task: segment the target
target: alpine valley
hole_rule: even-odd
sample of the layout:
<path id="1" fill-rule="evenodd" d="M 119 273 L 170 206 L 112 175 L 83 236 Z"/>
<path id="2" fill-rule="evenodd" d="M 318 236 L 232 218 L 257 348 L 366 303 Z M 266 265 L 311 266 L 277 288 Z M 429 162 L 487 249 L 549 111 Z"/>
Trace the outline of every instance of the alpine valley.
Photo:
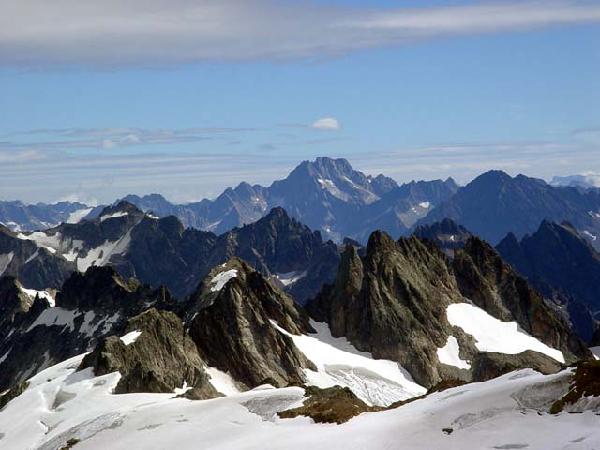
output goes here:
<path id="1" fill-rule="evenodd" d="M 301 163 L 286 177 L 266 187 L 242 183 L 211 200 L 175 205 L 160 195 L 129 195 L 109 205 L 95 206 L 69 202 L 29 205 L 17 201 L 0 203 L 0 449 L 334 449 L 600 449 L 600 188 L 558 177 L 552 182 L 491 170 L 461 188 L 452 180 L 415 181 L 400 185 L 386 175 L 364 175 L 345 160 L 322 157 Z"/>

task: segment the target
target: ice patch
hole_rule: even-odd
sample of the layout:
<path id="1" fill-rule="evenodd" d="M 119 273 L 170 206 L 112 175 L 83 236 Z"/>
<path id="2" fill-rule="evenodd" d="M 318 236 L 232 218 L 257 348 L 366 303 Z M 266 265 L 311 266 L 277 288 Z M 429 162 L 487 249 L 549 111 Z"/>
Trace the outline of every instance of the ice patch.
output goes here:
<path id="1" fill-rule="evenodd" d="M 55 254 L 60 247 L 62 238 L 61 233 L 57 232 L 53 234 L 46 234 L 46 232 L 38 231 L 37 232 L 27 233 L 29 234 L 19 233 L 16 237 L 23 240 L 30 240 L 36 243 L 37 247 L 45 248 L 51 253 Z"/>
<path id="2" fill-rule="evenodd" d="M 290 286 L 294 284 L 298 281 L 303 278 L 307 275 L 307 271 L 295 271 L 286 273 L 276 274 L 276 278 L 285 286 Z"/>
<path id="3" fill-rule="evenodd" d="M 47 300 L 51 307 L 55 307 L 55 301 L 54 299 L 49 292 L 43 291 L 39 291 L 31 289 L 28 289 L 21 287 L 22 292 L 23 292 L 28 296 L 33 299 L 35 299 L 37 295 L 39 298 L 43 298 Z"/>
<path id="4" fill-rule="evenodd" d="M 470 369 L 471 366 L 469 362 L 464 360 L 460 359 L 459 354 L 459 345 L 457 339 L 453 336 L 449 336 L 446 343 L 444 347 L 437 349 L 437 355 L 440 362 L 447 365 L 456 367 L 460 369 Z"/>
<path id="5" fill-rule="evenodd" d="M 210 378 L 210 382 L 213 387 L 219 392 L 227 396 L 238 394 L 241 392 L 235 384 L 235 382 L 231 376 L 227 373 L 213 367 L 205 367 L 205 371 L 209 374 Z"/>
<path id="6" fill-rule="evenodd" d="M 123 217 L 128 215 L 128 212 L 124 211 L 118 211 L 111 214 L 104 215 L 100 216 L 100 222 L 102 222 L 109 219 Z"/>
<path id="7" fill-rule="evenodd" d="M 93 209 L 94 208 L 83 208 L 85 209 L 80 209 L 76 211 L 75 211 L 69 215 L 66 221 L 66 223 L 73 224 L 79 223 L 82 219 L 88 215 Z"/>
<path id="8" fill-rule="evenodd" d="M 237 269 L 230 269 L 232 270 L 225 271 L 218 274 L 211 280 L 211 286 L 212 284 L 211 291 L 213 292 L 217 292 L 221 290 L 229 280 L 237 277 Z"/>
<path id="9" fill-rule="evenodd" d="M 116 241 L 105 241 L 105 243 L 98 247 L 88 250 L 88 251 L 85 257 L 78 257 L 76 260 L 78 271 L 85 272 L 90 266 L 102 266 L 108 264 L 114 255 L 122 255 L 127 252 L 131 239 L 131 229 Z"/>
<path id="10" fill-rule="evenodd" d="M 142 333 L 142 331 L 138 330 L 134 330 L 121 337 L 120 338 L 121 341 L 127 346 L 135 342 L 139 337 Z"/>
<path id="11" fill-rule="evenodd" d="M 448 322 L 452 325 L 457 326 L 475 338 L 477 350 L 484 352 L 497 352 L 507 354 L 515 354 L 530 350 L 545 354 L 561 363 L 565 362 L 562 352 L 551 348 L 533 337 L 520 330 L 516 322 L 503 322 L 493 317 L 482 309 L 467 303 L 450 304 L 446 310 Z"/>
<path id="12" fill-rule="evenodd" d="M 419 205 L 421 207 L 427 209 L 431 206 L 430 202 L 426 201 L 424 202 L 420 202 Z"/>
<path id="13" fill-rule="evenodd" d="M 323 189 L 327 191 L 335 197 L 344 201 L 349 201 L 349 195 L 338 188 L 332 180 L 328 179 L 323 179 L 319 178 L 317 180 Z"/>
<path id="14" fill-rule="evenodd" d="M 272 323 L 280 332 L 292 338 L 295 345 L 305 356 L 317 366 L 317 371 L 305 369 L 308 384 L 324 388 L 339 385 L 343 387 L 349 387 L 357 396 L 370 405 L 386 406 L 394 402 L 425 394 L 426 389 L 414 382 L 408 373 L 400 367 L 398 363 L 386 360 L 375 360 L 370 353 L 357 351 L 346 338 L 333 338 L 326 323 L 311 322 L 311 326 L 318 332 L 314 335 L 292 335 L 273 322 Z"/>
<path id="15" fill-rule="evenodd" d="M 37 326 L 59 326 L 68 327 L 73 332 L 75 329 L 74 319 L 81 314 L 76 310 L 68 310 L 61 307 L 55 307 L 53 308 L 45 309 L 28 328 L 26 332 L 30 331 Z"/>
<path id="16" fill-rule="evenodd" d="M 184 382 L 181 388 L 175 388 L 173 392 L 175 394 L 179 396 L 184 394 L 188 391 L 192 389 L 192 386 L 188 386 L 187 381 L 184 380 Z"/>

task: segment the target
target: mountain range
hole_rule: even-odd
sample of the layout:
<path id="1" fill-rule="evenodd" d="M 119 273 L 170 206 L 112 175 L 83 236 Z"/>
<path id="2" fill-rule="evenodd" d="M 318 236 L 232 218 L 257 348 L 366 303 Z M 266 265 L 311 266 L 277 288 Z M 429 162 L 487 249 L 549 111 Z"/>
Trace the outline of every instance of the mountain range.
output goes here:
<path id="1" fill-rule="evenodd" d="M 554 187 L 541 180 L 520 175 L 512 177 L 502 171 L 490 171 L 479 176 L 446 201 L 431 210 L 425 218 L 419 220 L 417 225 L 434 223 L 449 218 L 496 246 L 510 231 L 519 239 L 526 234 L 535 232 L 542 221 L 547 220 L 559 223 L 568 221 L 597 248 L 600 244 L 600 189 L 583 189 L 576 187 Z"/>
<path id="2" fill-rule="evenodd" d="M 400 186 L 385 176 L 370 177 L 353 170 L 346 161 L 321 158 L 300 164 L 288 177 L 267 187 L 240 185 L 214 200 L 191 205 L 172 205 L 159 196 L 130 197 L 42 230 L 29 231 L 0 226 L 0 447 L 43 449 L 97 448 L 214 448 L 329 448 L 333 445 L 348 448 L 584 448 L 599 441 L 596 418 L 600 410 L 600 350 L 599 324 L 600 255 L 592 244 L 598 229 L 598 191 L 592 188 L 551 186 L 540 180 L 492 171 L 459 189 L 452 180 L 410 183 Z M 204 231 L 183 220 L 204 222 Z"/>
<path id="3" fill-rule="evenodd" d="M 395 235 L 406 234 L 417 219 L 425 216 L 430 209 L 455 193 L 458 188 L 453 179 L 413 182 L 399 186 L 390 178 L 380 175 L 373 177 L 354 170 L 347 160 L 322 157 L 312 161 L 303 161 L 285 179 L 276 181 L 269 187 L 241 183 L 236 187 L 227 189 L 215 199 L 183 204 L 172 204 L 159 194 L 141 196 L 129 195 L 121 199 L 159 217 L 177 216 L 184 226 L 221 234 L 234 228 L 257 221 L 275 207 L 283 207 L 293 217 L 315 230 L 319 230 L 325 238 L 340 242 L 345 236 L 365 241 L 372 230 L 381 228 Z M 4 202 L 4 208 L 0 207 L 0 221 L 13 231 L 33 231 L 53 227 L 62 222 L 71 222 L 85 217 L 89 219 L 97 217 L 104 207 L 91 208 L 78 203 L 68 204 L 72 216 L 54 214 L 52 221 L 37 213 L 42 206 L 27 206 L 18 202 L 19 209 L 11 208 L 12 203 Z M 64 203 L 53 205 L 43 205 L 44 210 L 65 210 Z"/>
<path id="4" fill-rule="evenodd" d="M 15 233 L 0 226 L 0 274 L 17 277 L 25 287 L 38 290 L 59 289 L 72 272 L 85 272 L 89 267 L 110 265 L 124 277 L 136 277 L 143 282 L 156 287 L 164 285 L 180 298 L 192 293 L 202 278 L 215 266 L 223 263 L 235 255 L 241 257 L 266 276 L 274 278 L 278 284 L 291 292 L 300 304 L 317 293 L 323 283 L 333 281 L 339 257 L 337 247 L 332 241 L 323 242 L 319 232 L 314 232 L 288 215 L 282 208 L 277 208 L 255 223 L 236 228 L 219 236 L 183 226 L 175 216 L 161 218 L 144 213 L 132 204 L 122 201 L 115 205 L 104 209 L 97 218 L 73 224 L 65 224 L 43 231 L 24 233 Z"/>
<path id="5" fill-rule="evenodd" d="M 337 243 L 348 237 L 364 244 L 373 230 L 380 229 L 395 237 L 408 235 L 419 225 L 431 224 L 449 218 L 495 245 L 511 231 L 519 238 L 535 231 L 544 219 L 559 223 L 568 220 L 596 249 L 600 247 L 600 190 L 587 184 L 553 181 L 551 185 L 542 180 L 520 175 L 512 177 L 502 171 L 489 171 L 477 177 L 464 187 L 460 187 L 452 180 L 415 181 L 401 185 L 385 175 L 371 176 L 354 170 L 347 160 L 322 157 L 312 161 L 303 161 L 284 179 L 273 182 L 269 187 L 242 183 L 234 188 L 228 188 L 215 199 L 183 204 L 173 204 L 157 193 L 143 196 L 129 195 L 121 199 L 157 217 L 176 216 L 185 227 L 220 234 L 256 221 L 276 207 L 283 207 L 289 215 Z M 36 231 L 54 227 L 63 222 L 72 223 L 84 218 L 95 219 L 103 212 L 104 206 L 89 207 L 80 203 L 68 203 L 25 205 L 20 202 L 0 202 L 0 222 L 13 231 Z"/>

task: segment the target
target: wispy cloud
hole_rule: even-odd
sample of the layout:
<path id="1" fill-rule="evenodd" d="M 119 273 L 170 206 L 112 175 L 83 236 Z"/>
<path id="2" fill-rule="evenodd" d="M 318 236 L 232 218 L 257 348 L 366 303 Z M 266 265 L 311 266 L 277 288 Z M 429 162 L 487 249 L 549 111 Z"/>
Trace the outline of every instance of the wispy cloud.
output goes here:
<path id="1" fill-rule="evenodd" d="M 126 147 L 164 145 L 190 143 L 215 139 L 215 136 L 226 137 L 236 133 L 252 131 L 256 131 L 256 128 L 237 128 L 200 127 L 196 128 L 174 129 L 113 128 L 105 128 L 83 129 L 76 128 L 68 129 L 41 129 L 25 131 L 18 133 L 12 133 L 4 138 L 10 139 L 0 143 L 0 149 L 54 150 L 85 149 L 100 149 L 107 150 Z"/>
<path id="2" fill-rule="evenodd" d="M 275 148 L 259 149 L 253 152 L 242 149 L 230 152 L 202 151 L 126 152 L 99 151 L 90 153 L 50 151 L 43 152 L 20 150 L 0 151 L 0 198 L 30 201 L 54 201 L 77 192 L 77 199 L 95 198 L 104 203 L 131 193 L 141 194 L 159 192 L 176 201 L 190 201 L 219 195 L 223 189 L 243 181 L 268 185 L 274 180 L 285 177 L 301 160 L 324 155 L 346 157 L 358 169 L 371 174 L 383 173 L 401 182 L 413 179 L 431 179 L 452 176 L 464 184 L 482 172 L 491 169 L 502 169 L 512 174 L 522 173 L 550 180 L 555 175 L 568 175 L 590 171 L 600 173 L 599 145 L 582 144 L 575 140 L 563 142 L 533 142 L 457 143 L 415 148 L 402 148 L 386 151 L 372 149 L 368 152 L 350 154 L 338 151 L 324 151 L 322 147 L 303 144 L 298 143 L 276 144 Z"/>
<path id="3" fill-rule="evenodd" d="M 336 131 L 341 128 L 341 124 L 336 118 L 332 117 L 326 117 L 316 120 L 311 126 L 312 128 L 320 130 L 331 131 Z"/>
<path id="4" fill-rule="evenodd" d="M 395 45 L 404 45 L 435 38 L 501 32 L 600 21 L 600 5 L 594 2 L 572 0 L 542 1 L 508 1 L 440 7 L 400 8 L 333 6 L 304 0 L 295 2 L 275 2 L 271 0 L 128 0 L 54 0 L 1 0 L 0 5 L 0 65 L 16 67 L 58 65 L 107 66 L 160 66 L 212 60 L 273 60 L 328 57 L 367 48 Z"/>

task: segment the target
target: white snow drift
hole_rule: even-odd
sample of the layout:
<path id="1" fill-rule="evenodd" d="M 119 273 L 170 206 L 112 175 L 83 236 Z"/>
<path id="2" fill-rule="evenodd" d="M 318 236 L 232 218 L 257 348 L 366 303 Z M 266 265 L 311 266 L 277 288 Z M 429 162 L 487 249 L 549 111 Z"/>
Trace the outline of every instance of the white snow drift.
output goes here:
<path id="1" fill-rule="evenodd" d="M 43 371 L 29 380 L 29 385 L 23 394 L 12 400 L 0 414 L 0 447 L 10 449 L 34 449 L 49 450 L 63 447 L 71 439 L 78 440 L 75 448 L 86 450 L 176 449 L 181 450 L 208 448 L 212 450 L 247 449 L 330 450 L 334 448 L 357 449 L 448 449 L 473 450 L 477 449 L 578 450 L 600 448 L 600 429 L 596 413 L 579 408 L 584 413 L 551 415 L 541 411 L 564 392 L 566 371 L 546 377 L 529 369 L 511 373 L 487 382 L 470 384 L 440 392 L 389 411 L 363 414 L 342 425 L 316 424 L 306 417 L 279 419 L 275 413 L 300 405 L 304 396 L 303 388 L 258 389 L 225 397 L 202 401 L 175 398 L 175 394 L 111 394 L 120 377 L 118 373 L 95 377 L 90 369 L 75 373 L 84 355 L 80 355 Z M 452 429 L 452 434 L 443 433 L 442 429 Z"/>
<path id="2" fill-rule="evenodd" d="M 559 350 L 553 349 L 521 330 L 516 322 L 503 322 L 491 316 L 484 310 L 468 303 L 449 304 L 446 311 L 449 324 L 459 327 L 475 338 L 477 350 L 484 352 L 497 352 L 507 354 L 516 354 L 528 350 L 542 353 L 562 363 L 566 362 L 563 355 Z"/>
<path id="3" fill-rule="evenodd" d="M 218 273 L 210 282 L 212 292 L 217 292 L 221 290 L 230 279 L 236 278 L 238 273 L 236 268 L 229 270 Z"/>
<path id="4" fill-rule="evenodd" d="M 427 390 L 413 381 L 411 376 L 395 362 L 386 360 L 375 360 L 370 353 L 357 351 L 346 338 L 333 338 L 327 324 L 311 321 L 311 325 L 318 332 L 314 335 L 292 335 L 273 322 L 280 332 L 291 337 L 297 348 L 317 367 L 317 371 L 305 369 L 308 384 L 324 388 L 338 385 L 350 388 L 357 396 L 370 405 L 386 406 L 399 400 L 403 400 L 424 394 Z"/>
<path id="5" fill-rule="evenodd" d="M 444 364 L 456 367 L 462 369 L 470 369 L 471 366 L 469 362 L 464 360 L 460 359 L 459 354 L 459 345 L 457 339 L 453 336 L 449 336 L 445 346 L 441 348 L 437 349 L 437 355 L 440 362 Z"/>

